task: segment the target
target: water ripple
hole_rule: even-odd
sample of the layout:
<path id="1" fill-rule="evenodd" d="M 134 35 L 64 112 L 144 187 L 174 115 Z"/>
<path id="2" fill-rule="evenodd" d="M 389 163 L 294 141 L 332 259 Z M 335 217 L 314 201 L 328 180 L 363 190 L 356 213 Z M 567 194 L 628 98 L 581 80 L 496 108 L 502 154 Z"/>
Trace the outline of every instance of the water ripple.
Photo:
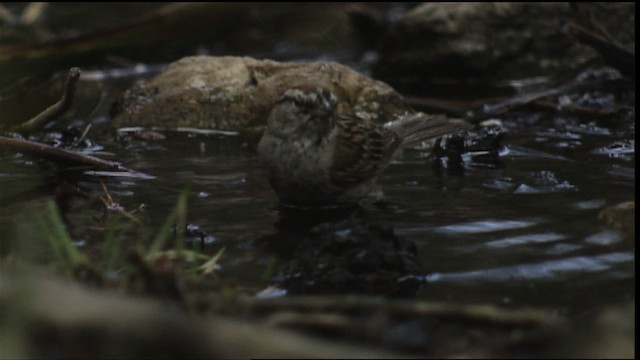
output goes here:
<path id="1" fill-rule="evenodd" d="M 608 270 L 614 265 L 631 262 L 634 262 L 634 255 L 626 252 L 617 252 L 593 256 L 594 257 L 581 256 L 549 261 L 533 264 L 526 264 L 494 268 L 482 270 L 476 270 L 449 274 L 437 273 L 431 274 L 426 277 L 426 281 L 432 282 L 437 281 L 468 282 L 484 281 L 499 282 L 518 280 L 522 280 L 543 279 L 548 280 L 561 278 L 564 275 L 572 275 L 588 272 L 586 273 L 600 272 Z"/>
<path id="2" fill-rule="evenodd" d="M 541 220 L 536 219 L 524 220 L 504 220 L 489 219 L 480 221 L 436 227 L 433 231 L 441 233 L 452 233 L 456 234 L 465 233 L 485 233 L 492 232 L 515 229 L 530 227 L 541 223 Z"/>
<path id="3" fill-rule="evenodd" d="M 524 245 L 534 243 L 544 243 L 556 241 L 561 240 L 567 237 L 563 235 L 558 233 L 552 232 L 547 233 L 529 234 L 518 236 L 511 237 L 503 239 L 491 241 L 485 244 L 486 247 L 495 249 L 500 248 L 504 248 L 514 246 Z"/>

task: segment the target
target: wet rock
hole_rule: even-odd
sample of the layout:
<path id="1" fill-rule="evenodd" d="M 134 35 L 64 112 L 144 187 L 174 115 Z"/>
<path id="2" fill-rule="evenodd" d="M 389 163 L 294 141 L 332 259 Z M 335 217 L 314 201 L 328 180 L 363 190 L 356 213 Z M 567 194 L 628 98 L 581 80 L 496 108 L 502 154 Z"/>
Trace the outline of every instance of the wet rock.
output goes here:
<path id="1" fill-rule="evenodd" d="M 425 3 L 413 9 L 391 27 L 380 43 L 380 61 L 374 70 L 376 76 L 381 78 L 420 77 L 433 84 L 449 84 L 453 82 L 470 83 L 474 81 L 501 80 L 558 74 L 578 68 L 596 59 L 598 55 L 589 47 L 580 45 L 576 40 L 564 32 L 563 26 L 575 13 L 566 3 Z M 591 12 L 595 14 L 609 14 L 599 19 L 614 35 L 628 39 L 629 28 L 634 28 L 634 4 L 618 4 Z"/>
<path id="2" fill-rule="evenodd" d="M 417 252 L 415 244 L 397 237 L 391 229 L 369 224 L 359 220 L 346 220 L 335 223 L 325 223 L 314 227 L 304 239 L 297 244 L 290 261 L 282 266 L 282 270 L 275 279 L 292 294 L 369 294 L 408 297 L 413 296 L 420 286 L 417 276 L 421 270 L 416 258 Z"/>
<path id="3" fill-rule="evenodd" d="M 500 158 L 500 153 L 504 148 L 501 141 L 506 137 L 507 132 L 501 121 L 496 119 L 492 119 L 481 123 L 476 129 L 468 130 L 463 134 L 456 134 L 436 140 L 432 152 L 436 159 L 434 163 L 434 169 L 436 173 L 442 175 L 445 168 L 449 174 L 456 175 L 463 175 L 465 166 L 480 168 L 485 168 L 496 169 L 504 166 Z M 462 154 L 469 154 L 468 161 L 465 163 Z"/>
<path id="4" fill-rule="evenodd" d="M 621 159 L 631 161 L 633 161 L 635 154 L 635 139 L 621 139 L 619 140 L 615 140 L 609 144 L 602 147 L 596 148 L 591 152 L 595 154 L 605 155 L 611 158 Z"/>
<path id="5" fill-rule="evenodd" d="M 181 127 L 238 131 L 250 134 L 261 133 L 269 112 L 277 98 L 288 88 L 302 84 L 315 84 L 323 86 L 334 92 L 340 98 L 339 111 L 352 112 L 363 117 L 369 117 L 376 121 L 388 121 L 413 112 L 400 95 L 389 86 L 360 74 L 346 66 L 333 62 L 296 63 L 254 59 L 249 57 L 222 57 L 197 56 L 184 58 L 172 64 L 161 74 L 139 87 L 126 91 L 120 99 L 113 104 L 111 111 L 114 127 L 134 126 L 176 128 Z"/>
<path id="6" fill-rule="evenodd" d="M 635 239 L 635 201 L 630 201 L 604 208 L 599 214 L 598 217 L 599 222 L 609 227 L 611 227 L 623 233 L 624 238 L 631 240 Z"/>

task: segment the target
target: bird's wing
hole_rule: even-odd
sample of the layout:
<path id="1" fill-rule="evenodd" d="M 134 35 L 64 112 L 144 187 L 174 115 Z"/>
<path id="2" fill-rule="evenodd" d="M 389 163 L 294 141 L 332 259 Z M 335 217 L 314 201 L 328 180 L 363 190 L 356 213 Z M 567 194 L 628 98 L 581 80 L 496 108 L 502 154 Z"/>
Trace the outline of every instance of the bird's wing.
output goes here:
<path id="1" fill-rule="evenodd" d="M 374 177 L 387 166 L 401 142 L 395 132 L 367 120 L 354 117 L 339 117 L 336 122 L 339 130 L 337 136 L 332 168 L 332 180 L 334 184 L 341 186 L 357 185 Z"/>
<path id="2" fill-rule="evenodd" d="M 433 139 L 449 134 L 460 132 L 472 128 L 472 125 L 460 119 L 453 119 L 441 114 L 429 115 L 421 112 L 417 112 L 403 117 L 399 119 L 385 124 L 384 127 L 398 134 L 403 142 L 403 146 L 411 146 L 422 141 Z"/>

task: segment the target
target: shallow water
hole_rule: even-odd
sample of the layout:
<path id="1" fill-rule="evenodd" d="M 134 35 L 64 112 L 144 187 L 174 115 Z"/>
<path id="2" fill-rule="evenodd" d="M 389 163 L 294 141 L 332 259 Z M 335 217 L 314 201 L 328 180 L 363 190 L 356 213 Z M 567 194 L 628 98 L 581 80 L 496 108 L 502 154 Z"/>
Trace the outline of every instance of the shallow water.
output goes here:
<path id="1" fill-rule="evenodd" d="M 418 295 L 421 299 L 543 305 L 574 310 L 622 299 L 633 294 L 634 272 L 634 254 L 623 242 L 619 235 L 598 225 L 596 219 L 600 207 L 632 199 L 635 191 L 634 179 L 608 175 L 606 162 L 586 163 L 555 154 L 513 145 L 507 140 L 508 149 L 502 157 L 504 169 L 468 169 L 463 176 L 437 176 L 430 160 L 424 159 L 424 153 L 410 151 L 387 169 L 381 179 L 386 194 L 387 206 L 368 209 L 365 216 L 369 222 L 394 228 L 396 234 L 416 243 L 420 261 L 425 269 L 425 285 Z M 192 192 L 200 195 L 190 202 L 190 222 L 206 228 L 217 239 L 210 247 L 227 246 L 230 262 L 223 273 L 250 282 L 268 262 L 269 253 L 253 252 L 253 242 L 262 235 L 274 232 L 273 225 L 279 218 L 276 198 L 269 188 L 255 154 L 236 139 L 217 138 L 199 140 L 186 154 L 186 143 L 168 149 L 162 156 L 162 167 L 148 159 L 146 164 L 137 163 L 135 167 L 155 174 L 169 183 L 163 187 L 145 183 L 145 192 L 150 198 L 168 197 L 167 210 L 174 204 L 175 192 L 167 194 L 167 188 L 179 189 L 190 181 Z M 178 158 L 171 159 L 174 148 L 181 148 Z M 167 163 L 174 164 L 170 170 L 165 167 Z M 158 208 L 157 201 L 148 200 Z"/>
<path id="2" fill-rule="evenodd" d="M 566 313 L 578 313 L 602 305 L 632 299 L 635 291 L 634 247 L 618 233 L 597 223 L 597 216 L 602 207 L 635 199 L 635 164 L 633 124 L 623 124 L 622 129 L 608 128 L 587 120 L 563 119 L 562 132 L 556 130 L 553 119 L 537 114 L 524 113 L 504 120 L 508 131 L 500 157 L 501 166 L 491 167 L 467 160 L 463 174 L 435 170 L 429 151 L 408 150 L 384 172 L 380 179 L 386 195 L 384 205 L 367 208 L 361 216 L 367 222 L 393 228 L 396 234 L 415 243 L 424 272 L 413 276 L 424 283 L 416 298 L 462 302 L 484 302 L 517 306 L 536 305 L 552 307 Z M 221 277 L 257 292 L 269 284 L 267 272 L 276 260 L 274 255 L 257 244 L 262 237 L 277 234 L 282 212 L 261 168 L 254 148 L 238 136 L 179 134 L 167 134 L 167 139 L 158 142 L 129 138 L 113 141 L 112 132 L 104 127 L 109 101 L 129 84 L 118 77 L 107 76 L 104 96 L 87 118 L 97 124 L 94 139 L 125 166 L 157 176 L 155 180 L 103 179 L 112 196 L 129 210 L 145 203 L 151 230 L 159 228 L 174 206 L 181 191 L 189 190 L 188 223 L 203 236 L 188 239 L 212 254 L 225 247 L 220 272 Z M 61 201 L 60 174 L 39 167 L 25 158 L 6 153 L 0 157 L 3 208 L 0 214 L 1 225 L 7 237 L 22 234 L 34 209 L 42 206 L 42 198 L 54 197 L 66 205 L 62 209 L 76 237 L 76 244 L 90 252 L 99 247 L 103 235 L 92 232 L 92 217 L 100 216 L 99 207 L 76 197 Z M 102 77 L 87 76 L 80 85 L 87 87 L 106 80 Z M 97 192 L 101 188 L 94 182 L 80 182 Z M 84 121 L 80 115 L 67 121 Z M 309 214 L 299 212 L 300 222 Z"/>

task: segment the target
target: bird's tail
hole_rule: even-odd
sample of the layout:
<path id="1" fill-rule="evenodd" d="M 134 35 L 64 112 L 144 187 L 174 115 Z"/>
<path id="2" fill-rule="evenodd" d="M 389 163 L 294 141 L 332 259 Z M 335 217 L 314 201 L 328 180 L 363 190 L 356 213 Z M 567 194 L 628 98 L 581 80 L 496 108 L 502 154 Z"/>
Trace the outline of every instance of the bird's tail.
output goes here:
<path id="1" fill-rule="evenodd" d="M 420 142 L 437 138 L 445 135 L 455 133 L 472 128 L 471 124 L 461 119 L 453 119 L 449 118 L 444 115 L 428 115 L 422 112 L 418 112 L 387 123 L 383 126 L 394 131 L 403 139 L 404 146 L 412 146 L 416 145 Z"/>

